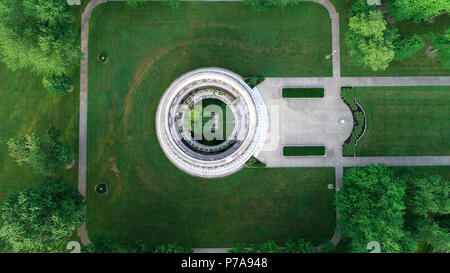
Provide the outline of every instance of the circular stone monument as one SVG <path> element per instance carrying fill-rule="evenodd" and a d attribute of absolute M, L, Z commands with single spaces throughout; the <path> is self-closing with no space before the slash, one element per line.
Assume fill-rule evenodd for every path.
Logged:
<path fill-rule="evenodd" d="M 230 71 L 219 68 L 205 68 L 190 72 L 175 80 L 165 92 L 159 104 L 156 117 L 156 129 L 159 142 L 164 152 L 171 162 L 180 169 L 192 175 L 206 178 L 223 177 L 231 174 L 241 169 L 252 155 L 257 155 L 262 148 L 267 135 L 268 125 L 267 109 L 261 96 L 257 90 L 249 87 L 240 76 Z"/>

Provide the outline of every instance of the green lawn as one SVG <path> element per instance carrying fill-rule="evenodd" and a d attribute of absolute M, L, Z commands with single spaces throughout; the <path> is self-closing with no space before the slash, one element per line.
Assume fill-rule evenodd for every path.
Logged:
<path fill-rule="evenodd" d="M 55 96 L 42 87 L 42 78 L 27 70 L 19 70 L 15 72 L 8 69 L 4 63 L 0 61 L 0 92 L 1 96 L 0 105 L 0 122 L 1 126 L 0 135 L 0 201 L 4 200 L 8 195 L 22 190 L 27 187 L 39 185 L 46 178 L 40 174 L 33 173 L 27 166 L 20 166 L 9 157 L 6 143 L 8 139 L 18 134 L 35 132 L 43 138 L 52 124 L 62 132 L 60 140 L 70 144 L 78 156 L 78 133 L 79 99 L 79 66 L 74 67 L 71 76 L 74 81 L 74 89 L 72 93 L 65 96 Z M 77 187 L 77 164 L 70 170 L 63 170 L 54 177 L 62 177 L 69 183 Z M 74 29 L 79 32 L 80 28 L 80 21 L 81 7 L 75 6 L 71 8 L 76 19 L 73 25 Z M 87 4 L 88 0 L 82 0 L 83 6 Z"/>
<path fill-rule="evenodd" d="M 283 156 L 324 156 L 325 154 L 325 146 L 287 146 L 283 147 Z"/>
<path fill-rule="evenodd" d="M 450 135 L 450 87 L 373 87 L 369 88 L 356 88 L 356 98 L 365 110 L 367 117 L 367 130 L 357 146 L 357 156 L 424 156 L 439 155 L 443 156 L 450 155 L 450 145 L 449 141 Z"/>
<path fill-rule="evenodd" d="M 331 64 L 323 58 L 330 50 L 330 24 L 326 10 L 317 4 L 307 3 L 288 9 L 275 9 L 262 13 L 254 12 L 239 3 L 183 3 L 177 11 L 157 3 L 148 3 L 136 9 L 127 8 L 123 3 L 106 3 L 96 9 L 91 20 L 89 67 L 88 194 L 88 217 L 87 226 L 90 237 L 102 234 L 130 243 L 139 239 L 146 239 L 158 244 L 176 241 L 194 247 L 226 247 L 259 242 L 272 239 L 282 244 L 289 238 L 304 238 L 320 243 L 330 239 L 335 229 L 334 192 L 327 189 L 327 184 L 334 183 L 334 172 L 333 168 L 319 169 L 244 169 L 228 178 L 208 180 L 192 177 L 175 168 L 164 155 L 157 140 L 155 129 L 155 112 L 162 94 L 172 81 L 182 74 L 197 68 L 211 66 L 224 67 L 245 76 L 331 76 Z M 100 180 L 109 183 L 109 194 L 101 197 L 95 194 L 94 187 Z M 95 60 L 98 52 L 105 52 L 111 61 L 103 66 Z"/>
<path fill-rule="evenodd" d="M 406 169 L 413 170 L 413 171 L 419 173 L 417 174 L 425 173 L 431 175 L 437 175 L 441 176 L 444 180 L 450 180 L 450 166 L 429 166 L 425 167 L 407 167 Z M 405 171 L 405 169 L 405 167 L 390 167 L 388 168 L 393 170 L 395 174 L 400 175 Z"/>
<path fill-rule="evenodd" d="M 1 96 L 0 105 L 0 121 L 1 125 L 0 136 L 0 201 L 2 201 L 10 194 L 20 191 L 29 186 L 33 186 L 39 184 L 43 181 L 44 176 L 32 172 L 28 166 L 20 166 L 12 160 L 8 153 L 6 141 L 17 134 L 22 134 L 34 132 L 43 137 L 44 137 L 51 124 L 62 131 L 61 141 L 66 141 L 71 144 L 76 152 L 78 149 L 78 102 L 79 98 L 78 93 L 78 82 L 74 92 L 66 96 L 56 96 L 51 94 L 42 87 L 41 78 L 30 72 L 24 71 L 12 72 L 0 61 L 0 73 L 2 76 L 0 82 L 0 92 Z M 77 164 L 73 169 L 69 171 L 64 170 L 56 176 L 63 176 L 67 182 L 71 183 L 75 186 L 77 182 L 76 176 L 77 170 Z"/>
<path fill-rule="evenodd" d="M 411 58 L 398 62 L 393 62 L 387 70 L 375 72 L 371 70 L 359 68 L 351 64 L 349 53 L 344 40 L 345 34 L 348 30 L 349 12 L 351 7 L 357 0 L 330 0 L 336 8 L 340 16 L 341 56 L 341 73 L 343 77 L 358 76 L 450 76 L 450 69 L 443 68 L 438 59 L 430 59 L 426 54 L 426 48 L 431 45 L 430 41 L 425 39 L 426 43 L 425 47 Z M 398 28 L 401 35 L 419 34 L 423 37 L 426 33 L 432 32 L 443 33 L 446 28 L 450 27 L 450 15 L 445 15 L 437 18 L 433 24 L 425 23 L 416 24 L 412 21 L 404 21 L 395 23 L 394 25 L 388 24 L 389 29 L 394 26 Z"/>
<path fill-rule="evenodd" d="M 282 97 L 285 98 L 323 98 L 324 96 L 324 88 L 283 88 L 282 91 Z"/>

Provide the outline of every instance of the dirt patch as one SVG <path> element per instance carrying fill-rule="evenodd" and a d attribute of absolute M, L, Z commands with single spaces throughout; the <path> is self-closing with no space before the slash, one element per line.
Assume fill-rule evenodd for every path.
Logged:
<path fill-rule="evenodd" d="M 436 18 L 437 18 L 442 15 L 445 14 L 449 13 L 447 12 L 449 11 L 445 11 L 440 14 L 429 19 L 427 22 L 431 24 L 435 22 Z"/>
<path fill-rule="evenodd" d="M 120 170 L 118 169 L 114 158 L 110 158 L 109 161 L 111 162 L 112 166 L 110 169 L 115 175 L 118 180 L 120 180 Z"/>
<path fill-rule="evenodd" d="M 127 94 L 125 101 L 125 118 L 126 118 L 129 112 L 129 110 L 131 102 L 131 98 L 134 92 L 136 87 L 142 80 L 144 76 L 150 67 L 154 64 L 155 60 L 153 57 L 149 57 L 145 59 L 137 70 L 133 79 L 133 82 L 131 87 Z"/>
<path fill-rule="evenodd" d="M 393 18 L 389 16 L 387 18 L 387 22 L 390 24 L 395 24 L 397 21 Z"/>
<path fill-rule="evenodd" d="M 75 164 L 75 160 L 72 160 L 72 162 L 64 168 L 68 169 L 66 170 L 72 169 Z"/>
<path fill-rule="evenodd" d="M 170 49 L 165 48 L 158 51 L 154 56 L 145 58 L 141 63 L 136 72 L 133 78 L 133 82 L 128 92 L 125 100 L 124 109 L 124 129 L 127 130 L 128 115 L 130 110 L 130 106 L 132 101 L 131 99 L 134 93 L 137 86 L 142 80 L 152 65 L 162 57 L 170 52 Z M 171 53 L 177 53 L 182 50 L 177 50 Z M 180 47 L 183 48 L 183 46 Z"/>
<path fill-rule="evenodd" d="M 431 46 L 430 46 L 426 49 L 426 53 L 428 57 L 432 59 L 436 58 L 437 54 L 437 50 L 435 49 Z"/>
<path fill-rule="evenodd" d="M 380 6 L 377 6 L 376 10 L 380 11 L 384 14 L 388 13 L 389 11 L 387 7 L 383 5 L 378 5 Z"/>

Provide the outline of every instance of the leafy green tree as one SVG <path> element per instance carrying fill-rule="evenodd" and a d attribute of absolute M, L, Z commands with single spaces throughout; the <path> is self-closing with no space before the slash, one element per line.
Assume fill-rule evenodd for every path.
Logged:
<path fill-rule="evenodd" d="M 140 3 L 144 3 L 145 0 L 126 0 L 127 5 L 129 5 L 131 7 L 136 8 Z"/>
<path fill-rule="evenodd" d="M 366 245 L 372 241 L 376 241 L 380 243 L 382 252 L 399 252 L 405 250 L 404 240 L 408 239 L 408 234 L 403 230 L 404 214 L 405 206 L 403 201 L 405 194 L 405 181 L 394 176 L 394 174 L 383 165 L 376 166 L 372 165 L 367 167 L 354 167 L 346 170 L 343 180 L 343 186 L 336 195 L 336 207 L 340 214 L 338 223 L 344 236 L 351 239 L 352 250 L 356 252 L 367 252 Z"/>
<path fill-rule="evenodd" d="M 134 248 L 136 253 L 154 253 L 155 249 L 155 247 L 151 242 L 144 240 L 140 240 L 135 243 L 135 247 Z"/>
<path fill-rule="evenodd" d="M 316 253 L 317 251 L 313 244 L 309 241 L 307 241 L 303 239 L 300 239 L 295 241 L 291 240 L 287 241 L 285 249 L 283 249 L 283 252 L 288 253 Z"/>
<path fill-rule="evenodd" d="M 85 202 L 83 196 L 74 188 L 60 179 L 47 179 L 45 182 L 36 188 L 28 188 L 21 192 L 12 194 L 0 205 L 0 238 L 10 244 L 14 252 L 55 252 L 67 243 L 69 234 L 77 229 L 85 220 Z"/>
<path fill-rule="evenodd" d="M 92 239 L 91 243 L 83 248 L 83 252 L 90 253 L 127 253 L 131 252 L 129 248 L 125 246 L 113 239 L 106 238 L 106 237 L 102 235 Z"/>
<path fill-rule="evenodd" d="M 252 88 L 253 88 L 259 84 L 260 83 L 264 81 L 266 79 L 263 77 L 249 77 L 244 81 Z"/>
<path fill-rule="evenodd" d="M 440 227 L 450 230 L 450 214 L 445 214 L 447 215 L 440 215 L 435 217 L 435 219 Z"/>
<path fill-rule="evenodd" d="M 63 95 L 67 94 L 72 87 L 73 82 L 70 78 L 65 75 L 49 75 L 43 77 L 43 86 L 49 91 L 54 94 L 59 95 Z"/>
<path fill-rule="evenodd" d="M 163 4 L 168 6 L 173 9 L 178 9 L 181 4 L 180 0 L 164 0 Z"/>
<path fill-rule="evenodd" d="M 336 251 L 336 246 L 334 246 L 331 242 L 327 241 L 326 243 L 322 244 L 320 252 L 323 253 L 335 253 Z"/>
<path fill-rule="evenodd" d="M 384 70 L 388 67 L 390 62 L 395 58 L 395 52 L 393 42 L 397 37 L 390 31 L 386 27 L 387 24 L 381 12 L 379 11 L 370 11 L 367 13 L 360 13 L 350 18 L 349 29 L 345 36 L 345 41 L 350 53 L 352 63 L 359 67 L 365 68 L 369 68 L 375 71 Z"/>
<path fill-rule="evenodd" d="M 233 248 L 228 251 L 228 253 L 278 253 L 282 252 L 279 246 L 273 240 L 269 240 L 259 244 L 252 244 L 247 247 L 242 246 L 240 247 Z"/>
<path fill-rule="evenodd" d="M 443 34 L 439 35 L 439 34 L 432 33 L 430 36 L 432 43 L 434 48 L 437 49 L 437 54 L 439 57 L 443 66 L 449 68 L 450 68 L 450 27 L 446 29 L 446 30 Z"/>
<path fill-rule="evenodd" d="M 13 250 L 10 244 L 6 241 L 4 241 L 0 240 L 0 253 L 13 253 Z"/>
<path fill-rule="evenodd" d="M 75 154 L 69 144 L 59 141 L 58 139 L 60 135 L 59 131 L 52 127 L 47 131 L 48 141 L 41 141 L 34 133 L 16 137 L 9 139 L 7 143 L 9 149 L 9 153 L 12 158 L 21 165 L 29 165 L 33 171 L 48 174 L 54 173 L 68 165 L 75 159 Z"/>
<path fill-rule="evenodd" d="M 148 241 L 140 240 L 135 243 L 133 247 L 120 243 L 114 239 L 108 238 L 102 235 L 94 238 L 88 246 L 84 247 L 83 251 L 87 253 L 191 253 L 194 251 L 190 248 L 181 246 L 176 243 L 171 243 L 155 247 Z"/>
<path fill-rule="evenodd" d="M 370 11 L 374 11 L 376 10 L 376 6 L 374 5 L 369 5 L 367 2 L 367 0 L 359 0 L 353 4 L 350 10 L 350 17 L 353 17 L 362 13 L 364 13 L 367 15 L 369 15 Z"/>
<path fill-rule="evenodd" d="M 56 0 L 2 0 L 0 3 L 0 59 L 7 64 L 8 67 L 14 71 L 23 68 L 32 70 L 40 74 L 50 74 L 61 75 L 68 72 L 74 64 L 78 63 L 81 58 L 81 54 L 79 46 L 77 42 L 76 34 L 73 30 L 72 25 L 74 18 L 66 1 Z"/>
<path fill-rule="evenodd" d="M 164 245 L 163 245 L 156 247 L 154 253 L 192 253 L 193 251 L 191 248 L 185 247 L 179 245 L 175 242 L 176 243 L 171 243 Z"/>
<path fill-rule="evenodd" d="M 404 227 L 416 241 L 424 242 L 428 245 L 436 252 L 450 252 L 450 227 L 448 222 L 450 219 L 450 200 L 449 196 L 450 192 L 450 186 L 449 182 L 442 179 L 442 177 L 424 172 L 420 172 L 411 168 L 406 168 L 401 175 L 407 184 L 405 198 L 406 210 Z"/>
<path fill-rule="evenodd" d="M 273 240 L 269 240 L 258 245 L 257 248 L 257 252 L 262 253 L 281 253 L 280 248 Z"/>
<path fill-rule="evenodd" d="M 387 5 L 390 11 L 391 16 L 397 20 L 405 20 L 413 18 L 415 22 L 425 21 L 429 19 L 434 16 L 438 15 L 444 11 L 450 9 L 450 1 L 446 0 L 387 0 Z"/>
<path fill-rule="evenodd" d="M 9 139 L 7 143 L 9 151 L 9 155 L 20 165 L 30 165 L 32 169 L 36 170 L 40 169 L 43 161 L 44 155 L 42 152 L 40 145 L 40 139 L 33 133 Z"/>
<path fill-rule="evenodd" d="M 285 7 L 298 4 L 300 2 L 297 0 L 243 0 L 243 4 L 253 9 L 258 10 L 260 11 L 270 7 Z"/>
<path fill-rule="evenodd" d="M 441 227 L 435 222 L 428 218 L 421 218 L 416 224 L 418 229 L 413 233 L 416 238 L 423 241 L 429 245 L 437 252 L 446 253 L 450 253 L 450 229 Z"/>
<path fill-rule="evenodd" d="M 416 215 L 426 217 L 431 213 L 434 214 L 450 214 L 450 200 L 449 196 L 450 192 L 450 182 L 442 180 L 442 177 L 434 175 L 433 176 L 407 177 L 407 184 L 405 201 L 406 207 L 406 213 L 409 215 Z"/>
<path fill-rule="evenodd" d="M 422 48 L 424 47 L 425 43 L 418 35 L 410 35 L 412 36 L 408 36 L 401 38 L 396 39 L 393 43 L 393 44 L 395 48 L 395 56 L 394 60 L 400 61 L 401 60 L 409 58 L 416 53 Z"/>
<path fill-rule="evenodd" d="M 45 162 L 44 166 L 43 173 L 54 173 L 70 164 L 75 158 L 75 154 L 71 147 L 68 143 L 61 142 L 58 140 L 60 136 L 60 131 L 56 129 L 52 126 L 47 133 L 49 141 L 41 144 L 42 150 L 45 155 Z"/>

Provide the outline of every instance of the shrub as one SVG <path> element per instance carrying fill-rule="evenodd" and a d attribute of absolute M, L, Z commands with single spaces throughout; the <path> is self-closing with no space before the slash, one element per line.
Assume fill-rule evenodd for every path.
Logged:
<path fill-rule="evenodd" d="M 434 16 L 439 15 L 442 11 L 450 9 L 450 1 L 446 0 L 387 0 L 387 5 L 389 9 L 391 16 L 397 20 L 403 20 L 412 19 L 416 22 L 425 21 Z"/>
<path fill-rule="evenodd" d="M 395 48 L 395 56 L 394 60 L 401 60 L 409 58 L 417 52 L 422 48 L 424 47 L 425 43 L 418 35 L 410 35 L 412 36 L 407 36 L 403 38 L 396 39 L 393 43 Z"/>
<path fill-rule="evenodd" d="M 284 147 L 283 148 L 283 156 L 321 156 L 325 155 L 325 147 L 323 146 L 286 146 Z"/>
<path fill-rule="evenodd" d="M 84 252 L 91 253 L 129 253 L 130 249 L 126 246 L 120 243 L 113 239 L 106 238 L 103 234 L 99 236 L 95 237 L 92 240 L 91 244 L 83 248 Z"/>
<path fill-rule="evenodd" d="M 354 88 L 350 89 L 345 89 L 341 90 L 341 96 L 343 100 L 347 103 L 352 111 L 357 111 L 358 108 L 354 100 L 355 94 Z"/>
<path fill-rule="evenodd" d="M 295 5 L 299 3 L 299 1 L 297 0 L 243 0 L 243 4 L 248 6 L 253 9 L 258 10 L 260 11 L 270 7 L 286 7 L 290 5 Z"/>
<path fill-rule="evenodd" d="M 253 156 L 246 162 L 246 166 L 249 168 L 266 168 L 266 164 L 265 164 L 257 159 Z"/>
<path fill-rule="evenodd" d="M 43 77 L 43 86 L 49 91 L 54 94 L 59 95 L 64 95 L 68 93 L 72 87 L 73 82 L 70 78 L 65 75 L 58 76 L 56 75 L 49 75 Z"/>
<path fill-rule="evenodd" d="M 450 68 L 450 27 L 441 35 L 433 33 L 430 36 L 434 49 L 435 48 L 438 50 L 437 53 L 440 59 L 443 66 L 449 68 Z"/>
<path fill-rule="evenodd" d="M 282 97 L 285 98 L 323 98 L 324 96 L 324 88 L 283 88 L 282 91 Z"/>
<path fill-rule="evenodd" d="M 126 0 L 127 5 L 131 7 L 135 8 L 139 5 L 137 4 L 144 3 L 144 0 Z"/>
<path fill-rule="evenodd" d="M 283 252 L 288 253 L 316 253 L 317 251 L 313 244 L 309 241 L 307 241 L 303 239 L 300 239 L 296 241 L 290 240 L 286 242 L 286 247 L 283 251 Z"/>
<path fill-rule="evenodd" d="M 357 15 L 361 13 L 365 13 L 368 15 L 370 11 L 372 11 L 376 9 L 376 6 L 374 5 L 368 5 L 367 0 L 359 0 L 354 4 L 353 4 L 350 10 L 350 17 L 356 16 Z"/>
<path fill-rule="evenodd" d="M 193 251 L 194 250 L 188 247 L 184 247 L 179 245 L 175 242 L 176 243 L 171 243 L 157 247 L 155 249 L 154 253 L 192 253 Z"/>
<path fill-rule="evenodd" d="M 259 84 L 260 83 L 264 81 L 266 79 L 263 77 L 250 77 L 245 80 L 245 82 L 252 88 L 253 88 Z"/>
<path fill-rule="evenodd" d="M 71 163 L 71 161 L 75 159 L 75 154 L 69 144 L 58 141 L 60 135 L 58 130 L 52 127 L 48 130 L 48 141 L 43 141 L 34 134 L 30 134 L 9 139 L 7 143 L 9 149 L 9 153 L 12 158 L 21 165 L 25 164 L 30 166 L 35 172 L 39 172 L 45 174 L 49 174 L 54 173 Z"/>

